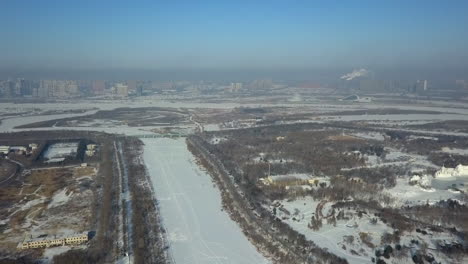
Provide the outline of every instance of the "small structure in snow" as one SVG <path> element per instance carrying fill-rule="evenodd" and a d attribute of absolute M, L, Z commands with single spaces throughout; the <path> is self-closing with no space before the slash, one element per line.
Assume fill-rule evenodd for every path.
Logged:
<path fill-rule="evenodd" d="M 38 144 L 34 143 L 30 143 L 32 144 L 29 144 L 29 149 L 30 147 L 31 151 L 35 151 L 38 147 Z"/>
<path fill-rule="evenodd" d="M 417 185 L 416 184 L 423 188 L 431 188 L 432 184 L 432 181 L 431 176 L 427 175 L 419 176 L 420 175 L 415 175 L 411 177 L 409 181 L 409 184 L 413 185 Z"/>
<path fill-rule="evenodd" d="M 16 153 L 17 154 L 23 155 L 27 152 L 27 148 L 23 146 L 11 146 L 10 149 L 10 151 L 12 151 Z"/>
<path fill-rule="evenodd" d="M 94 155 L 96 151 L 97 145 L 95 144 L 88 144 L 86 147 L 86 149 L 85 154 L 90 157 Z"/>
<path fill-rule="evenodd" d="M 467 177 L 468 175 L 468 165 L 464 166 L 466 165 L 459 164 L 454 168 L 447 168 L 443 167 L 438 171 L 435 173 L 435 177 L 438 178 L 443 178 L 462 177 Z"/>
<path fill-rule="evenodd" d="M 10 146 L 0 146 L 0 154 L 8 155 L 6 154 L 8 154 L 10 150 Z"/>
<path fill-rule="evenodd" d="M 88 144 L 87 146 L 87 150 L 95 150 L 97 146 L 96 144 Z"/>

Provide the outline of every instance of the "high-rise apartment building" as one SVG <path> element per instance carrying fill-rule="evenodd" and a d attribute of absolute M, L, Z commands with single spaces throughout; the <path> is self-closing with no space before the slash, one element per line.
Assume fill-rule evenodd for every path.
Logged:
<path fill-rule="evenodd" d="M 105 90 L 105 82 L 102 80 L 94 80 L 92 84 L 92 93 L 96 95 L 103 94 Z"/>
<path fill-rule="evenodd" d="M 122 97 L 127 97 L 128 95 L 128 86 L 120 83 L 117 83 L 115 86 L 115 90 L 116 94 Z"/>

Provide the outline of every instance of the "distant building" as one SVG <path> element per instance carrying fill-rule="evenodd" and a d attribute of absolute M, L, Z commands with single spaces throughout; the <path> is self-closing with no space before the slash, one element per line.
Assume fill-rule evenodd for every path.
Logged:
<path fill-rule="evenodd" d="M 119 83 L 115 85 L 115 90 L 116 94 L 122 97 L 127 97 L 128 95 L 128 86 L 120 83 Z"/>
<path fill-rule="evenodd" d="M 77 82 L 68 80 L 65 81 L 61 80 L 41 80 L 38 92 L 38 96 L 43 98 L 50 97 L 61 97 L 59 98 L 71 97 L 79 95 L 79 91 Z"/>
<path fill-rule="evenodd" d="M 38 147 L 38 144 L 34 143 L 30 143 L 32 144 L 29 144 L 29 149 L 30 147 L 31 151 L 35 151 Z"/>
<path fill-rule="evenodd" d="M 29 80 L 26 80 L 22 78 L 18 78 L 15 82 L 12 82 L 13 90 L 13 94 L 11 94 L 18 97 L 23 96 L 31 96 L 33 93 L 33 82 Z"/>
<path fill-rule="evenodd" d="M 0 146 L 0 154 L 8 155 L 7 154 L 9 153 L 10 149 L 10 147 L 8 146 Z"/>
<path fill-rule="evenodd" d="M 97 145 L 95 144 L 88 144 L 86 147 L 86 149 L 85 154 L 90 157 L 94 155 L 96 151 Z"/>
<path fill-rule="evenodd" d="M 424 92 L 428 90 L 428 81 L 426 80 L 417 80 L 415 86 L 415 92 Z"/>
<path fill-rule="evenodd" d="M 105 82 L 102 80 L 96 80 L 92 82 L 92 93 L 95 95 L 99 95 L 104 93 L 105 89 Z"/>
<path fill-rule="evenodd" d="M 38 89 L 37 96 L 41 98 L 45 98 L 49 97 L 49 86 L 48 82 L 43 80 L 43 81 L 40 82 L 40 85 Z"/>
<path fill-rule="evenodd" d="M 230 91 L 233 92 L 237 92 L 241 90 L 242 90 L 243 84 L 238 82 L 236 83 L 231 83 L 230 87 Z"/>
<path fill-rule="evenodd" d="M 14 96 L 15 92 L 15 86 L 13 82 L 9 80 L 1 82 L 0 83 L 0 95 L 3 97 L 10 97 Z"/>
<path fill-rule="evenodd" d="M 17 152 L 16 151 L 22 152 L 26 152 L 27 150 L 27 148 L 23 146 L 12 146 L 11 145 L 10 150 Z"/>
<path fill-rule="evenodd" d="M 128 87 L 128 91 L 132 92 L 136 92 L 137 88 L 137 82 L 134 80 L 129 80 L 126 82 Z"/>
<path fill-rule="evenodd" d="M 271 89 L 273 85 L 273 84 L 272 80 L 256 80 L 252 82 L 251 86 L 255 89 L 263 90 L 264 89 Z"/>
<path fill-rule="evenodd" d="M 264 178 L 260 178 L 258 181 L 264 185 L 285 186 L 307 185 L 313 185 L 318 183 L 319 182 L 319 178 L 315 178 L 307 175 L 297 174 L 293 174 L 289 175 L 286 175 L 268 176 Z"/>
<path fill-rule="evenodd" d="M 89 144 L 85 147 L 87 147 L 87 150 L 95 150 L 97 146 L 96 144 Z"/>

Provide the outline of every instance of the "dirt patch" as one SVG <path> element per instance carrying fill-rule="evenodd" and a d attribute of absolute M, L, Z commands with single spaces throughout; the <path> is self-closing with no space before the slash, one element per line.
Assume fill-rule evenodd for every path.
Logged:
<path fill-rule="evenodd" d="M 53 168 L 33 169 L 22 176 L 23 182 L 6 186 L 0 189 L 0 220 L 4 227 L 0 235 L 0 246 L 15 252 L 17 244 L 25 238 L 33 238 L 44 234 L 53 235 L 67 235 L 84 231 L 88 231 L 92 215 L 91 208 L 94 198 L 94 178 L 96 174 L 96 169 L 92 167 L 70 167 L 66 168 Z M 86 180 L 87 184 L 83 184 Z"/>

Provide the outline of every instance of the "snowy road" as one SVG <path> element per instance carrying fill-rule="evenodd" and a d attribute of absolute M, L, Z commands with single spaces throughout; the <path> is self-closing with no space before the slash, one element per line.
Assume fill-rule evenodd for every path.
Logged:
<path fill-rule="evenodd" d="M 145 144 L 144 151 L 144 158 L 153 183 L 156 195 L 160 202 L 160 206 L 163 223 L 168 232 L 167 237 L 170 242 L 172 254 L 177 264 L 217 263 L 222 264 L 259 264 L 268 262 L 247 239 L 239 228 L 221 208 L 220 192 L 211 181 L 211 177 L 199 169 L 187 148 L 184 139 L 142 139 Z"/>

